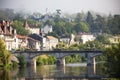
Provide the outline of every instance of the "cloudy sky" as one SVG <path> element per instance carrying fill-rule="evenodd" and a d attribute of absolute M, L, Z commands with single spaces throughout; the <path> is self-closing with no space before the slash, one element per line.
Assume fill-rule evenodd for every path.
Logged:
<path fill-rule="evenodd" d="M 111 13 L 112 14 L 120 14 L 120 0 L 0 0 L 0 8 L 11 8 L 17 10 L 21 10 L 35 12 L 45 13 L 46 12 L 46 8 L 48 12 L 52 12 L 51 13 L 56 11 L 56 9 L 61 9 L 62 12 L 73 13 L 75 13 L 83 11 L 85 12 L 89 10 L 90 11 L 98 12 L 107 14 Z"/>

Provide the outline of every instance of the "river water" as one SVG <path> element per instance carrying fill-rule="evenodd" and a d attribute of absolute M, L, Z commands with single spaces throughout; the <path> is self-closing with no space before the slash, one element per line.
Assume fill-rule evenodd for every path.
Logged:
<path fill-rule="evenodd" d="M 105 76 L 105 74 L 103 74 L 102 66 L 101 63 L 97 64 L 96 63 L 96 67 L 97 68 L 93 69 L 93 66 L 87 66 L 86 63 L 82 63 L 76 64 L 78 63 L 71 63 L 73 64 L 68 64 L 65 66 L 64 67 L 62 66 L 57 67 L 56 65 L 49 65 L 37 66 L 36 68 L 34 67 L 30 67 L 19 69 L 17 68 L 10 71 L 9 70 L 1 71 L 0 72 L 0 80 L 90 80 L 88 79 L 93 80 L 99 80 Z"/>

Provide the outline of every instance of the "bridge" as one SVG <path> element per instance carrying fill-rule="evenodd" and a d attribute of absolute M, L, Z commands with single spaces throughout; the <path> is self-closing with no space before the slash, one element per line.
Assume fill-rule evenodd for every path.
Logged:
<path fill-rule="evenodd" d="M 23 55 L 25 58 L 26 62 L 30 64 L 30 66 L 28 67 L 32 68 L 27 70 L 29 71 L 30 69 L 32 73 L 33 72 L 35 75 L 36 71 L 36 60 L 37 56 L 43 55 L 44 54 L 48 54 L 57 58 L 56 59 L 57 61 L 56 60 L 57 67 L 59 67 L 63 66 L 64 68 L 65 64 L 65 57 L 69 55 L 79 54 L 87 58 L 87 70 L 88 76 L 87 74 L 88 77 L 93 76 L 97 77 L 94 75 L 96 74 L 96 70 L 95 57 L 100 55 L 103 54 L 104 51 L 98 50 L 80 50 L 76 51 L 68 50 L 70 51 L 66 50 L 54 50 L 52 51 L 16 51 L 12 53 L 16 56 L 16 57 L 20 55 Z M 28 74 L 27 72 L 28 76 L 33 76 L 33 74 L 28 72 Z M 86 75 L 85 76 L 86 78 Z"/>
<path fill-rule="evenodd" d="M 36 67 L 36 57 L 44 54 L 48 54 L 57 58 L 55 59 L 57 60 L 56 63 L 58 66 L 61 65 L 65 66 L 65 57 L 69 55 L 79 54 L 87 58 L 87 65 L 95 64 L 95 57 L 100 55 L 104 52 L 100 50 L 80 50 L 76 51 L 70 50 L 53 50 L 51 51 L 16 51 L 12 53 L 16 56 L 16 57 L 20 55 L 23 55 L 25 58 L 26 62 L 30 64 L 31 65 Z"/>

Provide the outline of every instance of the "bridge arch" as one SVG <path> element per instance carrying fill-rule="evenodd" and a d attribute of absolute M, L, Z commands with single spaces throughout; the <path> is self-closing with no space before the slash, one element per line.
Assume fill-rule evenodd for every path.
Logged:
<path fill-rule="evenodd" d="M 53 56 L 57 58 L 57 59 L 62 61 L 61 62 L 64 66 L 65 64 L 64 65 L 65 61 L 66 60 L 64 60 L 66 56 L 70 55 L 79 54 L 83 56 L 87 57 L 88 60 L 87 63 L 90 64 L 92 63 L 92 58 L 96 56 L 100 55 L 104 52 L 102 51 L 94 51 L 96 50 L 92 51 L 88 50 L 90 51 L 83 50 L 85 51 L 26 51 L 18 52 L 14 52 L 14 56 L 15 54 L 17 57 L 18 53 L 24 55 L 26 59 L 27 62 L 31 63 L 31 64 L 36 66 L 36 58 L 35 60 L 36 57 L 44 54 Z"/>

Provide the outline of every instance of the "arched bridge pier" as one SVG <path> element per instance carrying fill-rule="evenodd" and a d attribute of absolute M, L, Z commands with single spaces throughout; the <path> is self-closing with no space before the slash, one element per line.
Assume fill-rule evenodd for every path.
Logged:
<path fill-rule="evenodd" d="M 59 67 L 61 65 L 65 66 L 65 57 L 69 55 L 79 54 L 86 57 L 87 59 L 87 65 L 90 65 L 95 64 L 95 57 L 100 55 L 104 52 L 103 51 L 97 50 L 80 50 L 78 51 L 18 51 L 14 52 L 14 55 L 17 56 L 21 54 L 22 55 L 25 57 L 26 62 L 30 64 L 31 65 L 36 67 L 36 57 L 44 54 L 48 54 L 52 56 L 56 57 L 57 60 L 56 63 Z"/>

